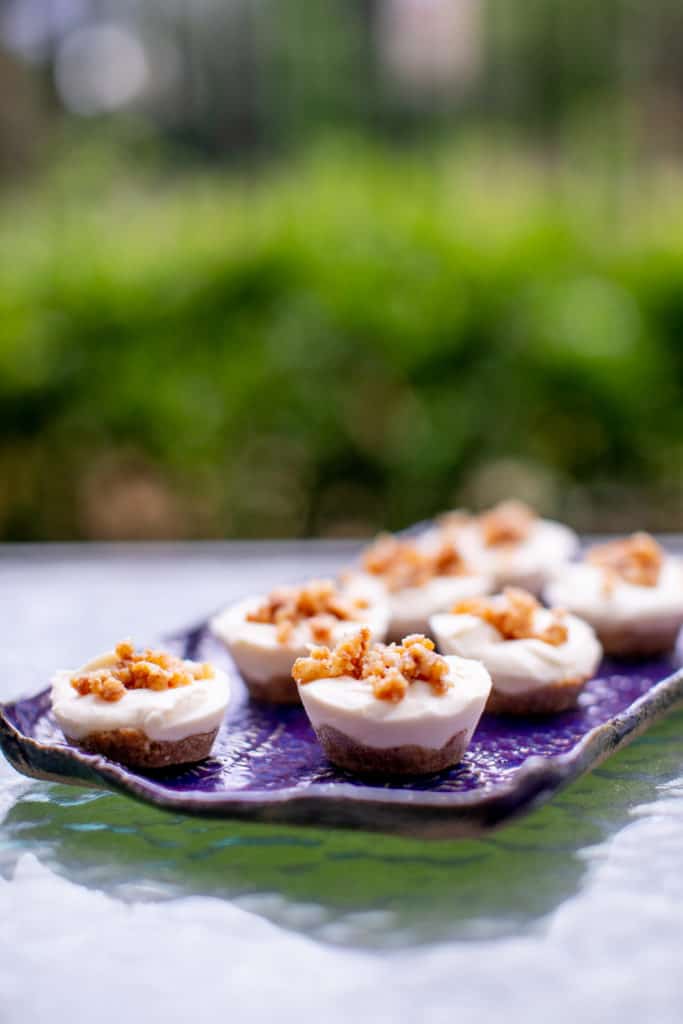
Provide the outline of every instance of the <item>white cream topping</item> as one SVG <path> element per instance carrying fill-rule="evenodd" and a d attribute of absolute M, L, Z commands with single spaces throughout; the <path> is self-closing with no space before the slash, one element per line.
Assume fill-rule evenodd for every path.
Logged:
<path fill-rule="evenodd" d="M 305 620 L 294 626 L 290 639 L 285 644 L 277 640 L 277 628 L 274 624 L 248 621 L 246 615 L 261 606 L 266 599 L 266 594 L 247 598 L 228 607 L 211 621 L 212 632 L 226 645 L 241 674 L 258 683 L 290 675 L 295 659 L 308 656 L 310 645 L 318 643 L 312 635 L 309 621 Z M 342 596 L 346 599 L 362 598 L 368 601 L 368 608 L 358 609 L 358 617 L 351 620 L 339 620 L 331 623 L 329 647 L 334 646 L 344 639 L 357 633 L 364 624 L 370 629 L 372 641 L 382 642 L 385 638 L 389 620 L 389 609 L 384 587 L 372 578 L 352 577 L 342 589 Z"/>
<path fill-rule="evenodd" d="M 492 588 L 491 576 L 477 575 L 445 576 L 435 577 L 419 586 L 405 588 L 387 594 L 390 610 L 389 633 L 391 637 L 401 639 L 410 634 L 417 633 L 428 633 L 430 616 L 448 608 L 458 601 L 490 593 Z"/>
<path fill-rule="evenodd" d="M 314 728 L 326 725 L 331 726 L 357 742 L 378 749 L 406 745 L 415 745 L 428 749 L 440 749 L 456 734 L 464 729 L 468 744 L 479 721 L 491 688 L 491 680 L 485 668 L 480 664 L 457 657 L 448 657 L 449 672 L 446 678 L 451 685 L 444 694 L 435 694 L 428 683 L 420 681 L 411 682 L 404 697 L 396 703 L 375 697 L 371 680 L 348 677 L 324 678 L 298 686 L 303 705 Z"/>
<path fill-rule="evenodd" d="M 683 561 L 670 557 L 664 560 L 657 585 L 653 587 L 634 585 L 615 576 L 613 586 L 605 587 L 605 574 L 599 567 L 585 563 L 580 563 L 568 566 L 549 583 L 545 592 L 549 602 L 563 606 L 581 616 L 599 628 L 656 620 L 661 624 L 665 621 L 683 620 Z"/>
<path fill-rule="evenodd" d="M 185 686 L 159 691 L 144 688 L 128 690 L 118 701 L 107 701 L 93 694 L 81 695 L 70 685 L 73 675 L 116 663 L 115 654 L 107 654 L 90 662 L 77 672 L 63 671 L 57 672 L 52 681 L 52 706 L 54 717 L 62 730 L 68 737 L 77 740 L 95 732 L 126 728 L 139 729 L 153 741 L 174 741 L 213 730 L 221 724 L 230 696 L 230 685 L 226 674 L 216 669 L 213 678 L 196 680 Z"/>
<path fill-rule="evenodd" d="M 532 523 L 528 536 L 516 544 L 486 545 L 480 528 L 476 522 L 467 522 L 462 525 L 447 528 L 465 559 L 476 571 L 494 576 L 495 590 L 505 585 L 517 585 L 538 593 L 551 574 L 571 559 L 578 549 L 579 543 L 576 533 L 563 524 L 551 520 L 537 519 Z"/>
<path fill-rule="evenodd" d="M 592 677 L 600 661 L 602 650 L 593 630 L 587 623 L 572 615 L 566 615 L 563 621 L 568 631 L 567 641 L 559 645 L 553 645 L 537 639 L 504 639 L 496 627 L 472 614 L 445 614 L 432 617 L 431 627 L 441 652 L 479 660 L 490 673 L 494 689 L 507 693 L 525 693 L 546 685 L 573 679 Z M 534 619 L 534 629 L 541 630 L 551 623 L 552 615 L 547 609 L 538 609 Z"/>

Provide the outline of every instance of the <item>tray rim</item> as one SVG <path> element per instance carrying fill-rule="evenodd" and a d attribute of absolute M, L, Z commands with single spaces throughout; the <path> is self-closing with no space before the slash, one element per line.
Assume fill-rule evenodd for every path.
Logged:
<path fill-rule="evenodd" d="M 33 778 L 69 784 L 88 784 L 112 789 L 174 813 L 277 824 L 348 828 L 433 838 L 454 838 L 480 835 L 544 803 L 565 786 L 632 741 L 649 726 L 679 705 L 683 706 L 683 666 L 655 684 L 620 713 L 589 730 L 571 750 L 554 756 L 530 755 L 509 779 L 483 792 L 447 793 L 390 789 L 374 783 L 361 787 L 346 782 L 312 783 L 305 789 L 290 787 L 283 789 L 204 793 L 190 790 L 180 793 L 164 788 L 151 776 L 140 776 L 98 754 L 89 754 L 70 746 L 46 743 L 22 733 L 7 716 L 23 703 L 47 697 L 49 689 L 0 704 L 0 745 L 8 761 L 18 772 Z"/>

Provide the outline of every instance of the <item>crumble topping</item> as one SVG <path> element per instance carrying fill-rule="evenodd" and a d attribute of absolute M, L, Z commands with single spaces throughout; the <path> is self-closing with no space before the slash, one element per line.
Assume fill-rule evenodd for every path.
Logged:
<path fill-rule="evenodd" d="M 510 545 L 520 543 L 528 537 L 536 517 L 532 509 L 524 503 L 516 500 L 510 500 L 502 502 L 487 512 L 479 516 L 479 524 L 486 546 Z"/>
<path fill-rule="evenodd" d="M 663 562 L 663 551 L 653 537 L 643 532 L 638 532 L 627 538 L 614 540 L 594 547 L 589 550 L 586 557 L 587 561 L 603 570 L 605 577 L 605 589 L 610 592 L 618 579 L 634 585 L 650 587 L 657 586 Z"/>
<path fill-rule="evenodd" d="M 277 643 L 285 644 L 292 640 L 295 627 L 303 621 L 308 621 L 311 634 L 316 643 L 330 643 L 332 636 L 332 629 L 337 622 L 359 619 L 361 612 L 368 608 L 370 602 L 364 597 L 347 598 L 342 595 L 333 580 L 324 579 L 312 581 L 301 587 L 283 587 L 273 590 L 259 607 L 247 613 L 246 621 L 275 625 Z"/>
<path fill-rule="evenodd" d="M 291 674 L 298 683 L 305 684 L 319 679 L 346 676 L 356 679 L 369 679 L 375 698 L 396 703 L 403 699 L 411 683 L 418 680 L 428 682 L 434 695 L 442 695 L 450 688 L 447 680 L 448 666 L 446 660 L 435 652 L 435 645 L 430 639 L 418 634 L 408 636 L 399 644 L 371 643 L 371 633 L 365 626 L 359 633 L 341 642 L 331 651 L 325 646 L 313 647 L 309 657 L 296 659 Z"/>
<path fill-rule="evenodd" d="M 457 533 L 458 531 L 471 524 L 473 518 L 469 512 L 459 509 L 449 511 L 442 513 L 436 517 L 436 523 L 445 533 L 452 532 Z"/>
<path fill-rule="evenodd" d="M 363 557 L 363 567 L 370 575 L 381 576 L 389 591 L 395 591 L 408 587 L 421 586 L 437 576 L 464 575 L 468 570 L 464 560 L 455 544 L 446 538 L 433 549 L 426 550 L 418 546 L 414 541 L 399 539 L 389 534 L 383 534 L 367 549 Z"/>
<path fill-rule="evenodd" d="M 145 688 L 160 691 L 188 685 L 196 680 L 212 678 L 215 672 L 211 664 L 188 662 L 166 652 L 147 649 L 136 653 L 131 641 L 122 641 L 115 649 L 117 663 L 77 674 L 71 678 L 71 686 L 82 696 L 92 694 L 106 701 L 113 702 L 120 700 L 128 690 Z"/>
<path fill-rule="evenodd" d="M 562 619 L 565 613 L 559 609 L 552 609 L 552 621 L 543 629 L 539 630 L 534 627 L 535 616 L 541 606 L 533 595 L 521 589 L 509 587 L 505 589 L 501 599 L 474 598 L 459 602 L 453 609 L 453 613 L 475 615 L 495 627 L 505 640 L 520 639 L 536 639 L 557 647 L 566 642 L 568 637 L 568 630 Z"/>

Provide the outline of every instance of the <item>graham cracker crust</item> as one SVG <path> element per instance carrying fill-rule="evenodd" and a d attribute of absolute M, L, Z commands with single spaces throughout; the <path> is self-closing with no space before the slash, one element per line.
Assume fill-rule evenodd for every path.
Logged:
<path fill-rule="evenodd" d="M 301 704 L 297 684 L 290 674 L 271 677 L 266 681 L 253 679 L 241 672 L 242 677 L 249 692 L 250 697 L 256 700 L 278 704 Z"/>
<path fill-rule="evenodd" d="M 111 759 L 135 768 L 160 768 L 200 761 L 209 755 L 218 730 L 192 735 L 182 739 L 173 741 L 152 741 L 142 730 L 131 728 L 121 728 L 90 733 L 80 739 L 67 738 L 68 742 L 89 752 L 101 754 Z"/>
<path fill-rule="evenodd" d="M 550 684 L 531 690 L 514 694 L 504 693 L 493 688 L 488 699 L 485 710 L 488 713 L 499 714 L 528 715 L 558 713 L 575 707 L 577 700 L 587 681 L 587 678 L 578 678 Z"/>
<path fill-rule="evenodd" d="M 462 759 L 468 744 L 465 730 L 461 730 L 452 737 L 439 749 L 430 749 L 415 745 L 404 745 L 386 748 L 375 748 L 360 743 L 330 725 L 323 725 L 315 730 L 326 757 L 335 764 L 351 772 L 369 775 L 419 775 L 437 772 L 453 766 Z"/>
<path fill-rule="evenodd" d="M 632 658 L 667 653 L 675 647 L 680 628 L 680 623 L 673 626 L 667 623 L 663 626 L 656 624 L 648 628 L 641 624 L 639 630 L 628 626 L 621 626 L 617 628 L 601 628 L 596 631 L 606 654 Z"/>

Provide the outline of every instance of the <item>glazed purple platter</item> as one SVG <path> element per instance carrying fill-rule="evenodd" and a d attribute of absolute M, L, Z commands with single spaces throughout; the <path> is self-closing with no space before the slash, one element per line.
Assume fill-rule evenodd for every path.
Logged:
<path fill-rule="evenodd" d="M 51 716 L 49 690 L 0 708 L 0 744 L 8 760 L 19 771 L 34 778 L 110 788 L 173 811 L 197 815 L 292 825 L 351 828 L 436 838 L 478 835 L 542 804 L 561 788 L 630 741 L 683 700 L 683 676 L 677 656 L 630 663 L 605 659 L 596 678 L 588 685 L 576 710 L 556 716 L 522 719 L 485 714 L 462 764 L 448 771 L 417 779 L 379 782 L 360 779 L 332 767 L 322 754 L 302 709 L 252 703 L 227 654 L 203 624 L 173 638 L 179 654 L 223 664 L 235 680 L 232 702 L 210 758 L 194 766 L 143 774 L 124 767 L 101 756 L 83 753 L 68 745 Z"/>

